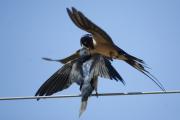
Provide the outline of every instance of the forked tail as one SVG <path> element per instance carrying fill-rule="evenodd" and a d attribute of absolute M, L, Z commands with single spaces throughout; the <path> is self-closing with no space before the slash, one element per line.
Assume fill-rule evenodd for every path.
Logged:
<path fill-rule="evenodd" d="M 124 61 L 136 69 L 141 72 L 152 80 L 161 90 L 166 91 L 162 84 L 158 81 L 158 79 L 153 76 L 150 72 L 145 69 L 148 68 L 145 64 L 145 62 L 144 61 L 140 59 L 135 57 L 128 54 L 124 55 L 126 56 L 127 60 Z"/>

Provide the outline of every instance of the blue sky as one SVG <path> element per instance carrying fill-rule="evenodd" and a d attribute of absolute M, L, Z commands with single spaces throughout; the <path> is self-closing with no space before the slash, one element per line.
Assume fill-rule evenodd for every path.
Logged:
<path fill-rule="evenodd" d="M 74 6 L 81 11 L 94 22 L 105 30 L 112 38 L 117 45 L 129 53 L 142 59 L 152 68 L 151 73 L 157 77 L 167 90 L 176 90 L 180 89 L 180 76 L 179 72 L 180 64 L 180 13 L 180 2 L 176 0 L 116 0 L 112 1 L 96 0 L 87 1 L 83 0 L 19 0 L 0 0 L 0 50 L 1 60 L 0 65 L 1 67 L 0 72 L 1 78 L 0 91 L 0 97 L 17 96 L 32 96 L 44 81 L 52 75 L 56 70 L 62 66 L 61 64 L 44 61 L 40 57 L 63 58 L 80 48 L 79 39 L 85 32 L 77 28 L 70 20 L 66 12 L 66 7 Z M 180 95 L 158 95 L 136 96 L 100 97 L 98 98 L 90 97 L 87 109 L 80 119 L 93 120 L 97 120 L 102 119 L 107 120 L 111 119 L 136 120 L 159 120 L 157 119 L 169 120 L 173 119 L 176 120 L 180 119 Z M 25 120 L 40 119 L 46 120 L 53 119 L 79 119 L 78 115 L 80 104 L 80 98 L 75 98 L 71 99 L 50 99 L 37 101 L 35 100 L 13 101 L 0 101 L 0 119 L 4 120 L 19 119 L 27 119 Z M 122 76 L 126 82 L 126 87 L 119 82 L 112 81 L 105 79 L 99 79 L 99 92 L 119 92 L 142 91 L 155 91 L 160 90 L 151 80 L 122 61 L 114 61 L 113 64 Z M 68 89 L 58 94 L 79 94 L 79 88 L 76 84 Z"/>

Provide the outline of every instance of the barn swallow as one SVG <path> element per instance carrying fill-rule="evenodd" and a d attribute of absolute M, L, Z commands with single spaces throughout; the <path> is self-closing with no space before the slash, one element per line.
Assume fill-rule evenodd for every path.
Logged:
<path fill-rule="evenodd" d="M 97 94 L 97 88 L 98 76 L 105 78 L 107 78 L 113 80 L 120 81 L 124 84 L 125 84 L 124 80 L 122 78 L 116 70 L 111 64 L 111 63 L 107 58 L 102 56 L 98 54 L 90 55 L 88 49 L 84 48 L 83 48 L 79 50 L 80 56 L 79 58 L 73 60 L 66 63 L 56 72 L 39 88 L 35 95 L 36 96 L 48 96 L 63 90 L 69 87 L 72 83 L 76 83 L 80 86 L 81 96 L 82 96 L 79 116 L 81 116 L 84 111 L 85 111 L 87 104 L 87 100 L 94 90 L 95 90 Z M 44 60 L 61 62 L 61 60 L 54 60 L 47 58 Z"/>
<path fill-rule="evenodd" d="M 111 58 L 114 59 L 122 60 L 124 61 L 136 69 L 144 74 L 152 80 L 158 87 L 164 91 L 165 91 L 165 89 L 161 83 L 148 71 L 145 69 L 148 68 L 143 60 L 129 54 L 122 49 L 117 46 L 113 41 L 109 35 L 102 29 L 91 21 L 91 20 L 87 18 L 84 14 L 73 7 L 72 8 L 72 9 L 67 8 L 67 12 L 70 18 L 77 27 L 89 33 L 89 34 L 84 35 L 80 40 L 81 45 L 89 49 L 91 54 L 98 53 L 111 59 Z"/>

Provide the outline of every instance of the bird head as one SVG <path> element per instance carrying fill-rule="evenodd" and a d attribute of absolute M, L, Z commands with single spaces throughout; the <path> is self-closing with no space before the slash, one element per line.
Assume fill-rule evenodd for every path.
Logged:
<path fill-rule="evenodd" d="M 82 46 L 83 46 L 87 48 L 94 49 L 93 38 L 91 34 L 87 34 L 83 36 L 82 36 L 80 40 L 81 47 Z"/>

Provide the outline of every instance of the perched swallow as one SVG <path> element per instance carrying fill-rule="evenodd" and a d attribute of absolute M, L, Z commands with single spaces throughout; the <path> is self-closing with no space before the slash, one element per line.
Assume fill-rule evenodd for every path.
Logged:
<path fill-rule="evenodd" d="M 79 49 L 79 53 L 81 53 L 79 58 L 73 60 L 68 62 L 65 64 L 47 80 L 38 90 L 35 95 L 36 96 L 48 96 L 63 90 L 67 88 L 73 83 L 77 83 L 80 87 L 82 99 L 81 100 L 81 104 L 79 116 L 85 111 L 87 104 L 87 100 L 94 90 L 95 90 L 97 94 L 97 88 L 98 76 L 105 78 L 107 78 L 113 80 L 120 81 L 124 84 L 125 84 L 124 80 L 122 78 L 116 70 L 111 64 L 111 63 L 107 58 L 102 56 L 98 54 L 90 55 L 88 50 L 85 48 Z M 45 58 L 45 60 L 52 61 L 56 61 L 61 62 L 61 60 L 54 60 L 47 58 Z"/>
<path fill-rule="evenodd" d="M 147 66 L 146 66 L 144 61 L 140 59 L 129 54 L 120 48 L 114 43 L 109 35 L 103 30 L 86 17 L 84 14 L 73 7 L 70 9 L 67 8 L 67 12 L 70 18 L 77 27 L 89 33 L 91 33 L 83 36 L 80 40 L 81 45 L 82 45 L 89 49 L 91 54 L 98 53 L 109 58 L 117 59 L 125 61 L 127 63 L 136 69 L 144 74 L 148 77 L 164 91 L 166 91 L 165 90 L 162 84 L 151 74 L 146 70 Z M 66 60 L 65 58 L 64 60 Z"/>

